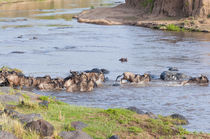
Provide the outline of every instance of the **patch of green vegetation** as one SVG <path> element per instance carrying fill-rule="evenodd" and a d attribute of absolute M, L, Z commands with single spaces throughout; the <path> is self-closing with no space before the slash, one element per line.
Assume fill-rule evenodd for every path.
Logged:
<path fill-rule="evenodd" d="M 7 93 L 1 92 L 0 91 L 0 95 L 5 95 Z"/>
<path fill-rule="evenodd" d="M 74 131 L 77 130 L 70 125 L 72 124 L 65 124 L 64 126 L 64 130 L 67 131 Z"/>
<path fill-rule="evenodd" d="M 119 122 L 121 124 L 127 124 L 133 120 L 134 120 L 133 117 L 133 116 L 135 113 L 129 110 L 121 109 L 107 109 L 109 110 L 105 110 L 104 113 L 108 114 L 110 118 L 114 120 Z"/>
<path fill-rule="evenodd" d="M 50 24 L 46 26 L 53 27 L 72 27 L 72 25 L 66 25 L 54 24 Z"/>
<path fill-rule="evenodd" d="M 210 14 L 206 16 L 208 17 L 206 18 L 210 18 Z"/>
<path fill-rule="evenodd" d="M 56 98 L 55 97 L 47 96 L 41 96 L 37 99 L 44 101 L 47 101 L 51 103 L 58 104 L 64 104 L 66 103 L 56 100 Z"/>
<path fill-rule="evenodd" d="M 39 99 L 43 101 L 50 101 L 48 102 L 53 101 L 54 101 L 55 98 L 53 98 L 49 96 L 40 96 Z"/>
<path fill-rule="evenodd" d="M 177 31 L 177 32 L 181 31 L 185 31 L 184 28 L 180 28 L 180 27 L 173 24 L 168 24 L 170 25 L 166 25 L 167 30 L 170 31 Z"/>
<path fill-rule="evenodd" d="M 186 125 L 187 123 L 187 121 L 178 119 L 174 119 L 170 117 L 171 116 L 164 117 L 160 115 L 158 117 L 163 121 L 171 122 L 172 124 L 177 125 Z"/>
<path fill-rule="evenodd" d="M 0 104 L 0 110 L 3 110 L 4 108 L 4 106 L 1 102 Z"/>
<path fill-rule="evenodd" d="M 96 8 L 92 5 L 91 4 L 90 9 L 94 9 Z"/>
<path fill-rule="evenodd" d="M 31 99 L 30 98 L 27 94 L 22 93 L 23 98 L 27 100 Z"/>
<path fill-rule="evenodd" d="M 156 133 L 162 135 L 173 135 L 178 134 L 169 126 L 171 126 L 170 122 L 165 122 L 159 119 L 153 119 L 151 118 L 147 120 L 148 124 L 148 128 L 151 130 L 152 130 L 153 133 Z"/>
<path fill-rule="evenodd" d="M 1 27 L 2 29 L 11 28 L 20 28 L 33 27 L 33 25 L 6 25 Z"/>
<path fill-rule="evenodd" d="M 150 6 L 150 10 L 151 14 L 154 7 L 154 4 L 155 0 L 146 0 L 142 2 L 142 6 L 145 8 L 149 5 Z"/>
<path fill-rule="evenodd" d="M 128 128 L 130 133 L 131 132 L 132 132 L 136 134 L 144 132 L 143 131 L 143 129 L 138 127 L 133 126 Z"/>
<path fill-rule="evenodd" d="M 179 135 L 187 135 L 191 133 L 185 129 L 181 127 L 178 127 Z"/>
<path fill-rule="evenodd" d="M 43 16 L 36 16 L 33 18 L 43 19 L 50 20 L 59 19 L 63 19 L 67 21 L 68 21 L 72 20 L 73 14 L 59 14 L 61 15 L 57 15 Z"/>
<path fill-rule="evenodd" d="M 112 3 L 102 3 L 104 4 L 100 4 L 100 6 L 111 6 L 115 4 Z"/>
<path fill-rule="evenodd" d="M 38 102 L 34 102 L 29 100 L 30 99 L 25 99 L 25 98 L 19 102 L 18 107 L 23 108 L 27 108 L 32 110 L 33 109 L 38 109 L 39 107 L 39 106 Z"/>
<path fill-rule="evenodd" d="M 16 93 L 15 89 L 11 88 L 9 90 L 9 95 L 15 95 Z"/>
<path fill-rule="evenodd" d="M 189 6 L 189 2 L 188 1 L 184 1 L 186 2 L 184 3 L 187 8 Z"/>
<path fill-rule="evenodd" d="M 22 71 L 20 69 L 7 67 L 8 66 L 4 66 L 0 68 L 0 71 L 10 71 L 8 72 L 14 71 L 18 73 L 22 73 Z"/>

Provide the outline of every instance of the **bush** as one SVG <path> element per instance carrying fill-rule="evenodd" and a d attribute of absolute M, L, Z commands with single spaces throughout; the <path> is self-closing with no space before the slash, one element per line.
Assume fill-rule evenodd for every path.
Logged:
<path fill-rule="evenodd" d="M 184 31 L 184 29 L 180 28 L 180 27 L 173 24 L 170 24 L 166 26 L 167 30 L 172 31 L 178 31 L 179 32 L 180 31 Z"/>

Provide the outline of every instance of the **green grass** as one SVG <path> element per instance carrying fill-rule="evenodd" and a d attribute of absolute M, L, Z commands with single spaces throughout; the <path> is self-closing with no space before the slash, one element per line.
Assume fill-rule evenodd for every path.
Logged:
<path fill-rule="evenodd" d="M 159 116 L 159 119 L 152 119 L 145 115 L 139 115 L 129 110 L 125 109 L 108 109 L 106 110 L 98 108 L 91 108 L 71 105 L 58 101 L 51 97 L 45 96 L 40 96 L 38 99 L 39 101 L 31 101 L 28 96 L 21 93 L 23 96 L 23 102 L 18 103 L 15 110 L 21 113 L 38 113 L 42 115 L 43 119 L 53 124 L 55 128 L 54 137 L 59 139 L 58 133 L 62 131 L 74 131 L 75 129 L 71 126 L 71 122 L 76 121 L 80 121 L 88 125 L 82 130 L 87 133 L 95 139 L 105 139 L 113 135 L 119 135 L 124 136 L 128 135 L 129 137 L 133 138 L 146 135 L 155 135 L 160 136 L 164 138 L 168 138 L 169 136 L 184 135 L 189 133 L 184 129 L 175 125 L 170 117 L 163 117 Z M 0 124 L 3 124 L 3 129 L 14 133 L 20 138 L 26 139 L 29 138 L 39 138 L 38 134 L 31 132 L 27 132 L 23 127 L 17 120 L 13 119 L 11 123 L 7 124 L 11 119 L 7 117 L 3 117 L 3 121 L 0 120 Z M 40 106 L 38 103 L 40 100 L 45 100 L 50 102 L 48 108 Z M 1 103 L 0 108 L 3 109 L 4 105 Z"/>
<path fill-rule="evenodd" d="M 130 132 L 132 132 L 136 134 L 141 133 L 143 132 L 142 128 L 137 127 L 133 126 L 132 126 L 128 128 Z"/>
<path fill-rule="evenodd" d="M 163 121 L 171 122 L 172 124 L 179 125 L 185 125 L 188 123 L 184 120 L 176 119 L 171 118 L 170 116 L 164 117 L 160 115 L 158 117 Z"/>
<path fill-rule="evenodd" d="M 184 31 L 184 29 L 179 27 L 180 26 L 177 26 L 173 24 L 170 24 L 166 26 L 167 30 L 170 31 L 175 31 L 179 32 L 180 31 Z"/>
<path fill-rule="evenodd" d="M 31 99 L 30 98 L 27 94 L 22 93 L 23 98 L 27 100 Z"/>
<path fill-rule="evenodd" d="M 93 5 L 89 8 L 91 9 L 95 9 L 95 7 Z"/>
<path fill-rule="evenodd" d="M 206 18 L 210 18 L 210 14 L 206 16 L 208 17 Z"/>
<path fill-rule="evenodd" d="M 115 4 L 112 3 L 102 3 L 104 4 L 100 4 L 100 6 L 111 6 Z"/>
<path fill-rule="evenodd" d="M 24 100 L 24 104 L 20 103 L 16 110 L 23 113 L 40 113 L 44 118 L 44 119 L 48 121 L 54 125 L 57 132 L 64 131 L 72 131 L 76 129 L 72 128 L 70 123 L 73 121 L 81 121 L 89 125 L 84 129 L 84 131 L 95 138 L 107 138 L 112 135 L 119 132 L 125 132 L 133 134 L 134 136 L 141 133 L 150 131 L 150 129 L 156 133 L 164 135 L 177 135 L 172 132 L 171 126 L 173 126 L 173 124 L 169 122 L 162 121 L 161 119 L 155 120 L 157 119 L 146 119 L 146 123 L 151 129 L 146 128 L 142 123 L 145 122 L 143 119 L 136 117 L 136 113 L 125 109 L 110 109 L 106 110 L 95 108 L 89 108 L 69 105 L 64 103 L 51 102 L 48 107 L 48 109 L 41 107 L 35 102 L 29 102 Z M 41 97 L 42 100 L 49 100 L 49 97 Z"/>
<path fill-rule="evenodd" d="M 3 71 L 10 71 L 8 72 L 14 71 L 19 73 L 23 73 L 22 72 L 20 69 L 7 67 L 8 66 L 4 66 L 0 68 L 0 72 L 1 71 L 5 70 Z"/>

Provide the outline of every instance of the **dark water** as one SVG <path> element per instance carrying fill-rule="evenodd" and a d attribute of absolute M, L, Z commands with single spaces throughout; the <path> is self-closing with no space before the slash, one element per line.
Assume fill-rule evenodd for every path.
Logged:
<path fill-rule="evenodd" d="M 180 72 L 193 76 L 198 76 L 205 73 L 210 79 L 210 35 L 203 33 L 181 33 L 165 32 L 138 27 L 130 26 L 107 26 L 78 23 L 72 17 L 74 14 L 91 7 L 105 6 L 113 6 L 117 0 L 59 0 L 55 1 L 42 1 L 5 5 L 0 6 L 0 66 L 8 66 L 22 69 L 26 75 L 37 76 L 48 74 L 54 77 L 59 76 L 63 77 L 67 76 L 70 70 L 77 70 L 81 71 L 94 68 L 106 68 L 111 72 L 106 76 L 111 80 L 102 87 L 96 89 L 90 93 L 43 92 L 35 91 L 40 94 L 55 96 L 61 100 L 71 104 L 105 108 L 122 107 L 135 106 L 146 111 L 150 111 L 156 114 L 168 115 L 174 113 L 183 114 L 189 119 L 190 123 L 186 128 L 192 131 L 210 132 L 210 107 L 210 87 L 196 86 L 181 86 L 177 83 L 173 83 L 154 81 L 147 86 L 133 87 L 126 86 L 116 87 L 111 86 L 117 76 L 126 71 L 142 74 L 148 72 L 157 76 L 169 66 L 175 66 L 179 68 Z M 121 63 L 117 60 L 122 57 L 128 57 L 128 63 Z"/>

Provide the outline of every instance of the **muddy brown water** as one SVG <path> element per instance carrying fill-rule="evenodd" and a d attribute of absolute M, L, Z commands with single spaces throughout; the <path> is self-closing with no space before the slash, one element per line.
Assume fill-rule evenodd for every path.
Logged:
<path fill-rule="evenodd" d="M 75 14 L 91 7 L 106 6 L 114 6 L 120 0 L 59 0 L 55 1 L 51 1 L 45 1 L 27 2 L 11 4 L 5 4 L 0 6 L 0 66 L 8 66 L 22 69 L 26 75 L 35 76 L 42 76 L 47 74 L 54 77 L 58 76 L 65 77 L 69 74 L 69 70 L 76 70 L 81 71 L 94 68 L 106 68 L 111 72 L 107 76 L 110 80 L 102 87 L 96 89 L 90 93 L 45 92 L 34 90 L 38 94 L 54 96 L 61 100 L 70 104 L 94 107 L 109 108 L 135 106 L 145 111 L 150 111 L 156 114 L 167 115 L 177 113 L 184 115 L 189 119 L 190 124 L 184 127 L 191 131 L 195 131 L 210 132 L 210 107 L 210 86 L 181 86 L 175 82 L 165 82 L 157 80 L 153 81 L 149 85 L 135 87 L 125 86 L 116 87 L 112 86 L 116 77 L 126 71 L 143 74 L 144 72 L 155 74 L 157 78 L 163 70 L 167 70 L 167 66 L 174 66 L 179 68 L 180 72 L 193 76 L 198 76 L 205 73 L 210 79 L 210 34 L 201 33 L 165 32 L 138 27 L 130 26 L 108 26 L 79 23 L 71 17 Z M 128 63 L 122 63 L 117 60 L 122 57 L 128 57 Z"/>

